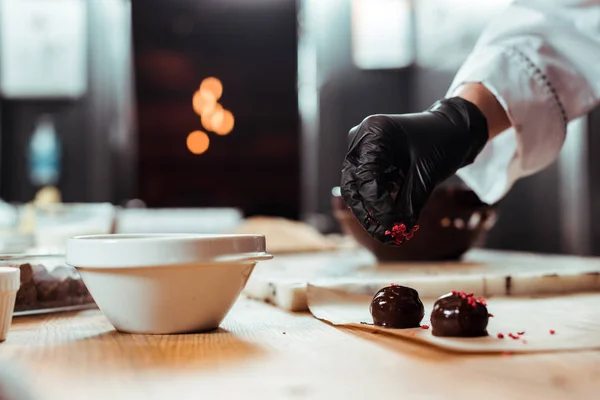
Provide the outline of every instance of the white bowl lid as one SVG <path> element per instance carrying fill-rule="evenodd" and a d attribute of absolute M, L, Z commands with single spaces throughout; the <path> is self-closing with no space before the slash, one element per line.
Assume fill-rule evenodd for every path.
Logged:
<path fill-rule="evenodd" d="M 111 235 L 100 235 L 80 236 L 69 239 L 67 243 L 66 264 L 76 267 L 111 268 L 118 268 L 148 266 L 154 266 L 200 262 L 236 261 L 268 259 L 272 257 L 265 252 L 266 248 L 264 235 L 257 235 L 241 234 L 231 235 L 221 234 L 217 235 L 205 234 L 115 234 Z"/>

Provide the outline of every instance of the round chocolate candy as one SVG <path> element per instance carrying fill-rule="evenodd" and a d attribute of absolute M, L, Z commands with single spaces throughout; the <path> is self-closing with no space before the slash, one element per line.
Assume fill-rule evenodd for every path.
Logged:
<path fill-rule="evenodd" d="M 458 292 L 454 291 L 439 298 L 434 304 L 431 316 L 432 333 L 434 336 L 457 337 L 473 337 L 488 336 L 487 329 L 489 316 L 485 301 L 481 298 L 475 298 L 472 293 L 467 294 L 463 292 Z"/>
<path fill-rule="evenodd" d="M 391 328 L 412 328 L 419 327 L 420 323 L 424 316 L 424 308 L 422 303 L 416 290 L 408 287 L 397 285 L 391 285 L 378 291 L 371 302 L 370 311 L 375 325 Z"/>

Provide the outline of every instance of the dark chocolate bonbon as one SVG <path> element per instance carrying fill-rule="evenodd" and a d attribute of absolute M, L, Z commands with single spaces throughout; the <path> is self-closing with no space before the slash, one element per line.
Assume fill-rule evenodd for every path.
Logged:
<path fill-rule="evenodd" d="M 481 298 L 475 298 L 472 293 L 458 292 L 454 291 L 440 297 L 435 303 L 431 315 L 431 320 L 432 332 L 434 336 L 457 337 L 479 337 L 488 335 L 487 328 L 489 316 L 485 301 Z"/>
<path fill-rule="evenodd" d="M 392 285 L 378 290 L 371 303 L 370 309 L 374 324 L 390 328 L 413 328 L 420 327 L 420 323 L 424 316 L 424 308 L 422 303 L 416 290 L 408 287 L 397 285 Z"/>

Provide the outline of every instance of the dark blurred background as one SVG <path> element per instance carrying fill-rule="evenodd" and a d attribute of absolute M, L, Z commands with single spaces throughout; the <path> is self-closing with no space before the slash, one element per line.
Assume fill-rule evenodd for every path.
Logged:
<path fill-rule="evenodd" d="M 331 189 L 338 184 L 348 130 L 370 114 L 420 111 L 445 94 L 453 76 L 489 20 L 509 3 L 505 0 L 483 2 L 427 0 L 412 2 L 405 0 L 53 0 L 42 2 L 0 0 L 0 144 L 0 198 L 9 203 L 29 202 L 43 184 L 31 177 L 35 156 L 34 138 L 41 122 L 50 120 L 54 135 L 61 153 L 57 177 L 46 181 L 60 188 L 63 202 L 108 202 L 121 205 L 132 199 L 140 199 L 150 208 L 237 207 L 247 216 L 268 215 L 305 220 L 325 233 L 339 230 L 331 213 Z M 488 247 L 559 253 L 600 254 L 600 231 L 594 222 L 600 219 L 598 179 L 600 165 L 592 155 L 599 149 L 600 112 L 571 125 L 569 139 L 559 161 L 541 173 L 520 181 L 500 205 L 500 219 L 488 238 Z M 204 129 L 191 101 L 202 80 L 216 76 L 224 86 L 220 104 L 235 116 L 235 126 L 227 136 L 208 133 L 211 145 L 201 154 L 193 154 L 185 144 L 190 132 Z M 38 69 L 22 69 L 21 65 L 36 65 Z"/>

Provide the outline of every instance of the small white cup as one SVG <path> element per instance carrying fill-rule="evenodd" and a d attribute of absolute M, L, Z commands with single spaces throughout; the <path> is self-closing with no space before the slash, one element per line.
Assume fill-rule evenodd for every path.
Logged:
<path fill-rule="evenodd" d="M 20 271 L 18 268 L 8 267 L 0 267 L 0 342 L 4 341 L 6 338 L 11 325 L 17 292 L 20 286 Z"/>

